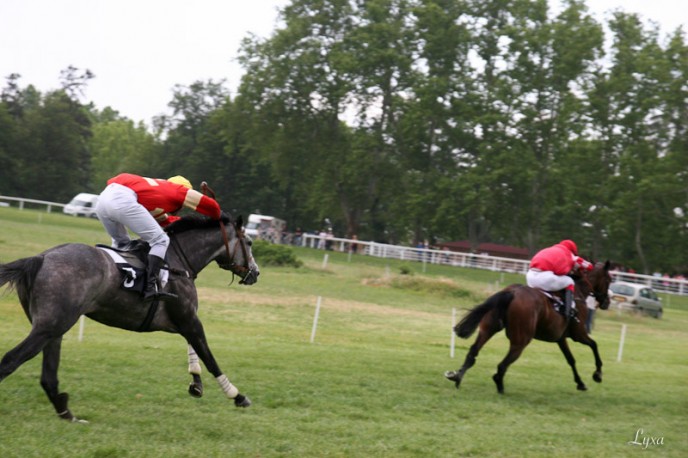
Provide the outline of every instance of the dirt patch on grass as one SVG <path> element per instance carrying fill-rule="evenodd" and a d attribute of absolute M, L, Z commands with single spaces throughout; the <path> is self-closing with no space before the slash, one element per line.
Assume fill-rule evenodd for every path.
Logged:
<path fill-rule="evenodd" d="M 391 288 L 425 294 L 432 294 L 445 297 L 468 298 L 474 298 L 474 291 L 461 286 L 451 279 L 442 277 L 438 278 L 434 278 L 411 275 L 401 275 L 399 276 L 391 276 L 370 278 L 364 279 L 362 283 L 367 286 Z"/>
<path fill-rule="evenodd" d="M 312 296 L 280 296 L 244 293 L 235 291 L 229 294 L 212 288 L 199 288 L 199 303 L 209 302 L 218 305 L 226 304 L 230 306 L 239 303 L 255 306 L 268 305 L 278 307 L 315 306 L 318 297 Z M 406 309 L 371 303 L 333 298 L 323 298 L 322 306 L 342 312 L 361 312 L 383 316 L 390 315 L 426 318 L 436 317 L 438 314 L 425 311 Z"/>

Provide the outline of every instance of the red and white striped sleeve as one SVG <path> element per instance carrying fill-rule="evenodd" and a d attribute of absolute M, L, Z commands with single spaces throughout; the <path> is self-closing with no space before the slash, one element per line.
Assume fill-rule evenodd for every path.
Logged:
<path fill-rule="evenodd" d="M 193 210 L 217 220 L 220 219 L 221 211 L 219 204 L 213 199 L 197 191 L 189 189 L 186 194 L 183 205 Z"/>

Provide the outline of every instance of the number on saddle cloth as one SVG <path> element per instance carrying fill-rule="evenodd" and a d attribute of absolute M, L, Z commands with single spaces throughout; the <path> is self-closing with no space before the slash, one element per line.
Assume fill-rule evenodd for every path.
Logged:
<path fill-rule="evenodd" d="M 122 277 L 121 288 L 129 291 L 134 291 L 142 294 L 145 288 L 145 279 L 147 255 L 150 248 L 147 242 L 139 240 L 135 240 L 128 243 L 125 247 L 115 248 L 105 245 L 99 244 L 95 246 L 107 253 L 115 263 Z"/>

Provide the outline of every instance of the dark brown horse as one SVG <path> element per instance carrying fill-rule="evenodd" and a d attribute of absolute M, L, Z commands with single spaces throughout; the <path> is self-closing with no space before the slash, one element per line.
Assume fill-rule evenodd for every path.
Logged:
<path fill-rule="evenodd" d="M 611 279 L 609 272 L 610 262 L 605 263 L 597 263 L 592 271 L 588 272 L 579 271 L 572 275 L 576 286 L 574 295 L 577 313 L 576 318 L 568 318 L 555 311 L 550 299 L 542 291 L 522 285 L 511 285 L 488 298 L 484 303 L 471 310 L 453 329 L 460 338 L 468 338 L 479 325 L 479 331 L 476 341 L 470 348 L 463 365 L 458 371 L 447 371 L 445 375 L 458 389 L 464 375 L 474 364 L 480 350 L 493 335 L 505 328 L 510 344 L 506 357 L 499 363 L 497 373 L 492 377 L 500 394 L 504 392 L 503 378 L 509 366 L 517 360 L 527 345 L 534 339 L 550 342 L 557 342 L 568 363 L 571 367 L 578 390 L 587 390 L 576 369 L 575 361 L 567 342 L 567 338 L 588 346 L 592 349 L 595 358 L 596 370 L 593 375 L 593 380 L 599 383 L 602 379 L 602 362 L 599 355 L 596 342 L 588 335 L 585 326 L 588 311 L 584 300 L 592 294 L 602 310 L 606 310 L 609 306 L 608 290 Z"/>

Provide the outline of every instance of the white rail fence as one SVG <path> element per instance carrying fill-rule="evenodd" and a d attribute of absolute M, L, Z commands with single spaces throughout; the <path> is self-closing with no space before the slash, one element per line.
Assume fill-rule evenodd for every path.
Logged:
<path fill-rule="evenodd" d="M 324 249 L 329 243 L 329 249 L 342 252 L 356 251 L 356 253 L 383 258 L 465 267 L 502 272 L 516 273 L 526 275 L 530 261 L 479 254 L 464 253 L 442 250 L 408 247 L 340 238 L 329 238 L 311 234 L 302 234 L 301 245 L 305 247 Z M 612 278 L 616 281 L 626 281 L 650 286 L 657 291 L 670 294 L 688 295 L 688 280 L 668 278 L 617 271 L 611 271 Z"/>
<path fill-rule="evenodd" d="M 17 202 L 18 208 L 22 211 L 27 203 L 32 206 L 45 207 L 47 214 L 51 212 L 53 207 L 64 208 L 65 204 L 41 200 L 22 198 L 12 197 L 8 196 L 0 195 L 0 206 L 4 206 L 6 207 L 12 205 L 8 202 Z"/>
<path fill-rule="evenodd" d="M 499 272 L 507 272 L 525 274 L 528 269 L 529 261 L 479 254 L 464 253 L 441 250 L 417 248 L 341 238 L 324 237 L 313 234 L 303 234 L 297 243 L 305 247 L 325 249 L 326 245 L 331 250 L 343 252 L 355 251 L 357 253 L 376 257 L 445 265 L 474 268 Z M 650 286 L 657 291 L 670 294 L 688 295 L 688 280 L 661 277 L 616 271 L 612 271 L 612 278 L 617 281 L 626 281 Z M 16 203 L 21 211 L 27 205 L 45 207 L 49 214 L 54 207 L 63 208 L 65 204 L 40 200 L 13 197 L 0 195 L 0 206 L 8 206 L 7 201 Z"/>

